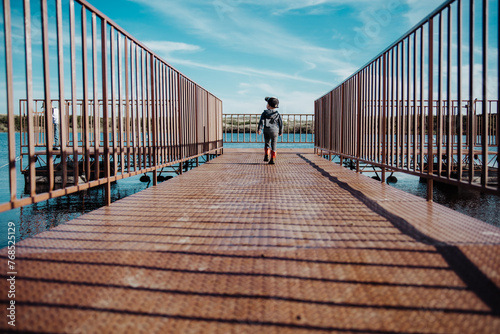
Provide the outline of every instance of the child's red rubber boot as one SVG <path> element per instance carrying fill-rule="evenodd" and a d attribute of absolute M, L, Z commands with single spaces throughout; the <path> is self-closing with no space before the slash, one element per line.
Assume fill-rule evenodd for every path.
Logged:
<path fill-rule="evenodd" d="M 271 151 L 271 161 L 270 159 L 269 164 L 275 164 L 276 157 L 276 153 L 275 151 Z"/>
<path fill-rule="evenodd" d="M 269 161 L 270 150 L 269 148 L 265 148 L 265 152 L 264 161 L 267 162 Z"/>

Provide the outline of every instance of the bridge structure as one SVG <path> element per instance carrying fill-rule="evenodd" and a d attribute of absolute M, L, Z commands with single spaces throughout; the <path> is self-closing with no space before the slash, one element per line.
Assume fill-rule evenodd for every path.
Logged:
<path fill-rule="evenodd" d="M 16 239 L 16 225 L 8 222 L 9 245 L 0 251 L 2 331 L 62 333 L 73 332 L 224 332 L 495 333 L 500 329 L 500 229 L 427 200 L 398 190 L 384 183 L 386 171 L 403 171 L 428 179 L 429 189 L 436 180 L 496 194 L 500 191 L 492 178 L 498 166 L 498 96 L 490 96 L 492 78 L 498 78 L 499 65 L 492 67 L 489 32 L 499 28 L 488 8 L 489 1 L 468 1 L 469 11 L 461 0 L 447 1 L 406 35 L 332 91 L 315 101 L 315 115 L 285 115 L 286 126 L 281 143 L 311 144 L 311 148 L 279 148 L 276 166 L 262 162 L 262 149 L 223 147 L 233 142 L 258 143 L 262 140 L 254 134 L 258 115 L 222 115 L 222 101 L 168 64 L 85 0 L 70 0 L 67 8 L 55 0 L 55 15 L 49 15 L 48 0 L 41 0 L 43 98 L 35 97 L 36 58 L 31 51 L 30 0 L 24 0 L 24 32 L 13 34 L 10 0 L 3 1 L 7 109 L 8 115 L 10 201 L 0 204 L 0 212 L 98 186 L 105 188 L 108 205 L 25 240 Z M 153 187 L 110 204 L 110 183 L 142 173 L 153 174 Z M 14 90 L 17 67 L 13 66 L 13 44 L 25 44 L 25 94 Z M 466 58 L 460 48 L 474 41 L 476 26 L 482 26 L 482 60 L 478 63 L 473 50 Z M 160 184 L 157 177 L 162 168 L 178 165 L 180 175 Z M 359 173 L 366 164 L 383 172 L 382 183 Z M 17 191 L 17 170 L 24 172 L 27 195 Z M 202 165 L 183 174 L 182 164 L 205 157 Z M 70 29 L 69 47 L 64 45 L 61 32 L 66 23 Z M 58 71 L 51 71 L 50 54 L 70 62 L 58 61 Z M 469 83 L 464 87 L 463 72 L 456 63 L 469 69 Z M 16 116 L 20 116 L 20 142 L 16 148 Z M 56 27 L 56 45 L 50 45 L 50 27 Z M 484 70 L 481 84 L 474 74 L 478 65 Z M 64 83 L 66 66 L 70 71 L 71 83 Z M 92 82 L 81 73 L 97 73 Z M 60 123 L 54 123 L 51 110 L 56 110 Z M 57 94 L 51 89 L 56 72 Z M 463 30 L 468 30 L 470 38 L 462 41 Z M 43 176 L 46 187 L 36 186 Z M 60 142 L 54 142 L 55 132 L 59 132 Z M 49 24 L 49 17 L 55 17 L 55 25 Z M 476 100 L 477 86 L 482 93 Z"/>

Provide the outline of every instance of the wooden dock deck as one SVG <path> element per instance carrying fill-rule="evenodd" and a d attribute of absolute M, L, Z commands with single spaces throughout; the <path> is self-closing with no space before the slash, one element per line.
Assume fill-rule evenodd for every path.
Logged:
<path fill-rule="evenodd" d="M 0 267 L 2 278 L 2 330 L 60 333 L 277 333 L 323 331 L 349 333 L 499 333 L 500 326 L 500 229 L 350 171 L 319 157 L 310 150 L 279 149 L 277 165 L 272 166 L 262 162 L 262 149 L 249 150 L 226 149 L 223 155 L 177 177 L 18 243 L 16 250 L 15 304 L 16 308 L 15 328 L 8 325 L 5 315 L 7 298 L 7 249 L 1 250 Z"/>

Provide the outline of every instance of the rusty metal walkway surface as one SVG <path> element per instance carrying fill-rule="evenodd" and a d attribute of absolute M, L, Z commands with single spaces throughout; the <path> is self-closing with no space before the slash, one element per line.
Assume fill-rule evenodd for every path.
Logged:
<path fill-rule="evenodd" d="M 413 196 L 327 161 L 308 150 L 279 149 L 277 164 L 273 166 L 263 163 L 261 150 L 226 150 L 225 154 L 191 171 L 19 243 L 16 249 L 16 329 L 30 332 L 133 333 L 277 333 L 322 331 L 357 333 L 497 333 L 500 329 L 500 229 Z M 2 302 L 6 302 L 7 249 L 1 250 Z M 3 316 L 1 331 L 12 329 Z"/>

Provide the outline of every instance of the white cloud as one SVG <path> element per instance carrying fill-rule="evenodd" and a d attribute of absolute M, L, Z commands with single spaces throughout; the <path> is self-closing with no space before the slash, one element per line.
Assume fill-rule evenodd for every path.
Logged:
<path fill-rule="evenodd" d="M 144 44 L 150 48 L 156 53 L 161 54 L 167 58 L 169 58 L 173 52 L 179 52 L 191 52 L 189 53 L 196 52 L 204 50 L 200 46 L 189 44 L 177 42 L 165 41 L 146 41 L 142 44 Z"/>
<path fill-rule="evenodd" d="M 444 2 L 443 0 L 436 2 L 436 0 L 406 0 L 409 9 L 404 15 L 408 21 L 409 27 L 412 27 L 417 24 L 434 11 L 440 4 Z"/>
<path fill-rule="evenodd" d="M 286 31 L 271 21 L 265 20 L 257 15 L 240 7 L 231 5 L 222 0 L 201 4 L 197 2 L 197 6 L 193 6 L 193 1 L 182 1 L 184 2 L 157 0 L 132 0 L 146 6 L 150 6 L 165 15 L 177 20 L 181 24 L 204 40 L 209 40 L 216 43 L 224 49 L 251 54 L 263 55 L 277 59 L 282 59 L 288 62 L 299 62 L 302 69 L 319 67 L 324 68 L 328 71 L 340 67 L 345 67 L 349 64 L 341 55 L 339 51 L 322 47 L 312 44 L 308 41 Z"/>
<path fill-rule="evenodd" d="M 284 86 L 280 87 L 276 85 L 271 85 L 266 82 L 255 82 L 253 83 L 240 83 L 239 88 L 238 95 L 219 96 L 224 100 L 224 113 L 253 113 L 257 114 L 261 112 L 265 109 L 266 104 L 264 100 L 264 96 L 275 96 L 279 98 L 280 102 L 279 112 L 285 114 L 313 114 L 314 100 L 319 97 L 317 92 L 310 91 L 308 92 L 300 90 L 287 90 Z"/>
<path fill-rule="evenodd" d="M 170 58 L 169 61 L 170 63 L 175 64 L 206 69 L 216 71 L 242 75 L 249 76 L 271 77 L 277 79 L 283 79 L 299 81 L 310 83 L 318 84 L 327 86 L 331 86 L 332 83 L 302 76 L 283 73 L 271 70 L 262 69 L 258 69 L 246 66 L 215 65 L 212 65 L 204 63 L 200 63 L 189 60 L 176 58 Z"/>

